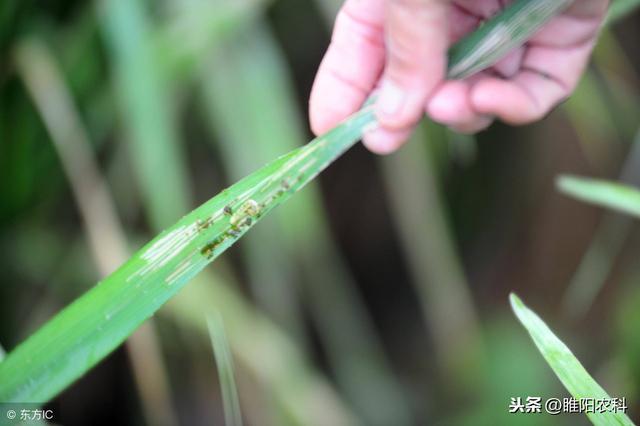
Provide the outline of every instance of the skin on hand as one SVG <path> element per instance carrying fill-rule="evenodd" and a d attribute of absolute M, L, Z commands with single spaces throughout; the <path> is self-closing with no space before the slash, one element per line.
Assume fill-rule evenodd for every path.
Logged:
<path fill-rule="evenodd" d="M 316 135 L 326 132 L 358 109 L 373 90 L 380 90 L 375 108 L 379 126 L 365 134 L 364 143 L 371 151 L 382 154 L 394 151 L 406 140 L 425 113 L 432 119 L 462 133 L 475 133 L 488 127 L 495 118 L 514 125 L 534 122 L 542 118 L 573 91 L 587 63 L 608 5 L 608 0 L 578 0 L 566 11 L 552 20 L 523 46 L 510 54 L 493 67 L 464 80 L 445 81 L 446 55 L 448 47 L 504 7 L 505 0 L 346 0 L 337 17 L 330 45 L 319 68 L 311 93 L 309 110 L 312 130 Z"/>

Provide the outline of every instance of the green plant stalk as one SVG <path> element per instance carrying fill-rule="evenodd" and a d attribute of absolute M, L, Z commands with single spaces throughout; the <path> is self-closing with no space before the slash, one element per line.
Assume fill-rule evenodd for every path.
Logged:
<path fill-rule="evenodd" d="M 632 57 L 623 49 L 621 42 L 610 27 L 606 26 L 600 33 L 598 40 L 592 55 L 593 72 L 603 78 L 600 83 L 602 94 L 598 102 L 608 109 L 600 121 L 605 121 L 609 116 L 609 126 L 613 126 L 620 140 L 624 143 L 635 138 L 637 131 L 638 122 L 637 118 L 640 112 L 640 75 L 636 72 Z"/>
<path fill-rule="evenodd" d="M 610 274 L 632 231 L 635 222 L 633 218 L 610 211 L 605 213 L 595 232 L 590 244 L 582 258 L 565 292 L 563 299 L 564 312 L 574 319 L 580 318 L 589 310 Z M 640 132 L 638 132 L 631 146 L 619 177 L 620 182 L 635 185 L 640 185 Z"/>
<path fill-rule="evenodd" d="M 165 13 L 170 19 L 168 24 L 161 26 L 153 36 L 157 60 L 160 65 L 168 71 L 168 80 L 180 79 L 182 75 L 191 73 L 202 57 L 208 56 L 216 45 L 231 35 L 236 34 L 243 23 L 252 18 L 261 15 L 274 0 L 246 0 L 203 2 L 186 2 L 178 0 L 168 1 Z"/>
<path fill-rule="evenodd" d="M 0 365 L 0 402 L 46 402 L 102 359 L 120 344 L 143 322 L 150 317 L 204 267 L 235 242 L 262 217 L 301 188 L 343 153 L 357 142 L 366 128 L 376 124 L 370 98 L 363 108 L 337 127 L 303 147 L 281 157 L 232 186 L 184 217 L 145 246 L 116 271 L 67 307 L 11 352 Z M 568 1 L 540 0 L 518 0 L 471 35 L 460 41 L 452 51 L 449 65 L 458 77 L 491 64 L 470 59 L 481 48 L 494 61 L 502 54 L 519 45 L 538 28 L 562 10 L 557 4 L 569 5 Z M 530 22 L 523 23 L 523 30 L 513 28 L 514 22 L 524 22 L 521 13 L 530 13 L 529 19 L 539 21 L 534 25 Z"/>
<path fill-rule="evenodd" d="M 615 22 L 634 12 L 640 7 L 640 0 L 614 0 L 612 3 L 608 13 L 606 22 L 611 23 Z"/>
<path fill-rule="evenodd" d="M 141 196 L 144 201 L 151 226 L 158 231 L 173 223 L 176 218 L 188 211 L 192 205 L 188 181 L 186 163 L 172 105 L 173 99 L 165 70 L 159 64 L 152 36 L 151 23 L 144 6 L 143 2 L 116 0 L 100 2 L 100 17 L 105 41 L 112 59 L 113 84 L 122 114 L 123 129 Z"/>
<path fill-rule="evenodd" d="M 446 210 L 440 192 L 432 155 L 432 145 L 438 137 L 445 137 L 444 132 L 428 132 L 427 123 L 421 123 L 409 144 L 396 154 L 380 159 L 393 219 L 403 245 L 427 328 L 434 341 L 434 354 L 446 378 L 457 377 L 456 383 L 472 383 L 477 379 L 472 372 L 478 371 L 477 365 L 483 360 L 477 318 L 462 265 L 447 223 Z"/>
<path fill-rule="evenodd" d="M 215 316 L 211 315 L 207 317 L 207 325 L 217 368 L 219 381 L 221 388 L 224 409 L 225 425 L 230 426 L 241 426 L 243 424 L 237 387 L 234 374 L 233 359 L 224 328 L 222 316 L 219 313 Z"/>
<path fill-rule="evenodd" d="M 637 126 L 637 118 L 640 112 L 640 103 L 635 88 L 638 78 L 629 59 L 610 28 L 603 28 L 592 56 L 592 61 L 596 71 L 588 70 L 573 95 L 562 107 L 574 129 L 589 161 L 596 169 L 604 167 L 611 161 L 609 152 L 613 142 L 624 143 L 633 140 L 619 176 L 619 182 L 638 186 L 640 182 L 640 136 Z M 611 271 L 628 238 L 630 229 L 634 224 L 634 219 L 608 211 L 602 219 L 563 296 L 563 312 L 572 319 L 580 318 L 589 310 Z M 616 0 L 610 8 L 608 18 L 613 15 L 615 7 L 627 0 Z M 611 24 L 613 20 L 607 19 L 606 24 Z M 628 3 L 640 3 L 635 0 Z M 602 81 L 596 77 L 602 75 Z"/>
<path fill-rule="evenodd" d="M 107 276 L 129 257 L 126 241 L 109 192 L 91 150 L 90 138 L 80 118 L 71 95 L 68 90 L 53 55 L 41 41 L 34 39 L 22 41 L 16 49 L 15 59 L 19 73 L 42 117 L 69 181 L 82 219 L 90 250 L 100 277 Z M 148 321 L 127 342 L 127 349 L 147 421 L 160 425 L 178 424 L 172 408 L 168 382 L 153 321 Z"/>
<path fill-rule="evenodd" d="M 233 349 L 234 359 L 238 361 L 238 372 L 255 380 L 259 388 L 268 392 L 269 399 L 273 400 L 268 409 L 282 413 L 290 425 L 321 426 L 326 425 L 345 426 L 359 424 L 357 418 L 323 373 L 317 371 L 293 341 L 258 310 L 240 296 L 227 284 L 228 280 L 211 280 L 204 274 L 200 274 L 158 313 L 163 317 L 173 321 L 187 333 L 197 333 L 202 340 L 208 338 L 208 330 L 204 318 L 218 313 L 222 315 L 230 345 Z M 251 415 L 251 409 L 246 414 Z"/>
<path fill-rule="evenodd" d="M 513 310 L 520 321 L 528 331 L 535 344 L 551 368 L 572 396 L 577 399 L 591 398 L 600 399 L 611 399 L 607 393 L 590 375 L 570 350 L 548 327 L 540 317 L 526 306 L 513 292 L 510 296 L 510 302 Z M 602 412 L 586 413 L 590 420 L 597 426 L 614 425 L 623 425 L 632 426 L 633 422 L 623 412 Z"/>

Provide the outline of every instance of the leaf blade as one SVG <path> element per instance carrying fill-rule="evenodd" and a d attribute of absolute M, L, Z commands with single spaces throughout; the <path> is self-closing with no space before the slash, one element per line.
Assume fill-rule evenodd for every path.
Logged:
<path fill-rule="evenodd" d="M 579 399 L 588 398 L 611 399 L 607 393 L 590 375 L 584 367 L 567 346 L 555 335 L 538 315 L 526 306 L 518 296 L 513 293 L 510 296 L 510 303 L 513 310 L 519 320 L 528 332 L 538 349 L 561 382 L 574 398 Z M 634 425 L 624 413 L 602 413 L 595 412 L 586 414 L 595 425 Z"/>
<path fill-rule="evenodd" d="M 578 177 L 574 176 L 564 175 L 557 178 L 556 185 L 560 191 L 577 199 L 583 201 L 593 204 L 610 208 L 636 217 L 640 217 L 640 191 L 633 186 L 602 180 Z"/>

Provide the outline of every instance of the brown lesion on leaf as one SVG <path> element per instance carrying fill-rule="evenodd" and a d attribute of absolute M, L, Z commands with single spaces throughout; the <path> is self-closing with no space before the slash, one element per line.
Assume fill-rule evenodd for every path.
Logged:
<path fill-rule="evenodd" d="M 225 236 L 220 236 L 205 245 L 200 251 L 201 254 L 209 260 L 213 258 L 215 251 L 225 239 Z"/>

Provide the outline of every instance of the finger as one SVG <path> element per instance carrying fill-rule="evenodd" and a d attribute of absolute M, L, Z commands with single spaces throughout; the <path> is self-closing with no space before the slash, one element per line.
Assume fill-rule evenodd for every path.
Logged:
<path fill-rule="evenodd" d="M 573 2 L 569 8 L 563 14 L 581 18 L 586 18 L 599 16 L 603 18 L 610 3 L 610 0 L 578 0 Z"/>
<path fill-rule="evenodd" d="M 501 76 L 505 78 L 510 78 L 516 75 L 518 71 L 521 67 L 525 54 L 525 49 L 521 47 L 512 51 L 494 65 L 493 65 L 492 69 L 496 72 Z"/>
<path fill-rule="evenodd" d="M 563 47 L 569 48 L 574 45 L 583 43 L 588 40 L 594 37 L 600 28 L 601 18 L 588 18 L 582 19 L 561 15 L 551 20 L 548 24 L 529 40 L 529 45 L 534 46 Z"/>
<path fill-rule="evenodd" d="M 483 18 L 480 16 L 466 9 L 459 6 L 454 1 L 451 5 L 449 15 L 449 43 L 452 44 L 456 42 L 466 35 L 472 32 L 482 22 Z"/>
<path fill-rule="evenodd" d="M 384 64 L 383 11 L 383 0 L 347 0 L 338 14 L 330 45 L 321 63 L 311 91 L 309 109 L 311 128 L 316 135 L 326 132 L 360 107 L 378 80 Z"/>
<path fill-rule="evenodd" d="M 553 19 L 542 29 L 531 38 L 529 42 L 530 45 L 541 45 L 551 47 L 570 47 L 581 44 L 594 37 L 599 30 L 606 12 L 608 0 L 578 0 L 566 11 Z"/>
<path fill-rule="evenodd" d="M 386 64 L 381 86 L 380 94 L 376 107 L 376 114 L 382 126 L 388 129 L 404 130 L 412 126 L 420 119 L 425 101 L 437 84 L 443 80 L 446 63 L 446 52 L 448 36 L 447 29 L 447 0 L 387 0 L 385 10 Z"/>
<path fill-rule="evenodd" d="M 500 11 L 503 7 L 503 1 L 499 0 L 455 0 L 455 6 L 468 14 L 475 16 L 481 20 L 485 20 L 490 18 Z M 511 1 L 504 1 L 505 5 Z"/>
<path fill-rule="evenodd" d="M 485 115 L 479 114 L 473 109 L 470 99 L 470 91 L 472 86 L 472 82 L 467 80 L 463 81 L 455 80 L 457 81 L 448 81 L 439 87 L 433 96 L 428 102 L 425 110 L 431 119 L 439 123 L 447 126 L 460 133 L 475 133 L 488 127 L 493 121 L 492 117 Z"/>
<path fill-rule="evenodd" d="M 363 137 L 363 144 L 371 151 L 378 154 L 385 155 L 393 152 L 399 148 L 410 136 L 414 129 L 414 126 L 400 130 L 393 130 L 380 127 L 366 132 Z"/>
<path fill-rule="evenodd" d="M 593 46 L 593 40 L 571 49 L 540 47 L 530 47 L 524 59 L 521 71 L 511 81 L 488 77 L 478 82 L 471 91 L 471 103 L 473 108 L 481 114 L 494 115 L 511 124 L 525 124 L 541 119 L 556 105 L 570 94 L 574 89 L 584 69 Z"/>

